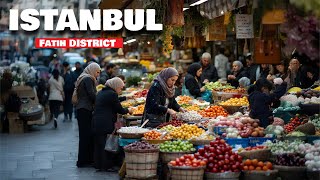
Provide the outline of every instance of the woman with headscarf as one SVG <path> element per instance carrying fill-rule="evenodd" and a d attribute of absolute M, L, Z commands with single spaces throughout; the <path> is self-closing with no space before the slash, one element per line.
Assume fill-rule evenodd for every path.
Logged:
<path fill-rule="evenodd" d="M 64 81 L 59 72 L 56 68 L 52 71 L 52 75 L 48 82 L 49 86 L 49 101 L 50 111 L 53 116 L 54 120 L 54 128 L 57 128 L 57 121 L 60 111 L 60 106 L 61 106 L 64 99 L 64 90 L 63 92 Z"/>
<path fill-rule="evenodd" d="M 239 81 L 242 77 L 246 77 L 246 73 L 243 68 L 243 64 L 239 61 L 234 61 L 233 63 L 233 67 L 232 72 L 229 76 L 228 74 L 228 80 L 227 82 L 231 84 L 233 86 L 237 88 L 238 86 L 239 88 Z"/>
<path fill-rule="evenodd" d="M 94 106 L 96 98 L 96 88 L 97 82 L 96 78 L 100 75 L 100 66 L 96 63 L 90 63 L 84 70 L 77 80 L 75 86 L 75 90 L 77 93 L 78 101 L 75 106 L 77 111 L 77 115 L 79 134 L 79 143 L 78 156 L 77 167 L 85 167 L 91 165 L 93 162 L 93 137 L 92 130 L 91 125 L 92 127 L 92 113 L 94 109 Z"/>
<path fill-rule="evenodd" d="M 146 125 L 146 127 L 151 127 L 153 128 L 168 120 L 169 116 L 166 115 L 174 115 L 178 111 L 184 111 L 177 103 L 174 96 L 175 92 L 175 83 L 177 80 L 179 75 L 177 70 L 171 67 L 163 69 L 157 77 L 155 78 L 153 83 L 149 90 L 146 101 L 145 110 L 143 120 L 149 119 L 149 121 Z"/>
<path fill-rule="evenodd" d="M 200 81 L 200 77 L 202 73 L 202 68 L 200 64 L 198 63 L 193 63 L 188 67 L 187 74 L 185 78 L 185 82 L 184 83 L 185 88 L 189 91 L 190 95 L 194 97 L 194 98 L 201 97 L 201 93 L 205 91 L 205 89 L 202 85 Z"/>
<path fill-rule="evenodd" d="M 115 124 L 117 120 L 117 114 L 127 114 L 130 110 L 123 108 L 120 103 L 118 95 L 120 94 L 124 86 L 124 82 L 118 77 L 115 77 L 106 81 L 106 87 L 101 90 L 96 96 L 95 109 L 93 116 L 93 122 L 94 142 L 95 146 L 94 147 L 94 167 L 101 171 L 114 171 L 112 168 L 115 162 L 114 161 L 115 158 L 113 154 L 109 152 L 105 152 L 104 149 L 106 141 L 107 136 L 113 133 L 115 129 Z"/>

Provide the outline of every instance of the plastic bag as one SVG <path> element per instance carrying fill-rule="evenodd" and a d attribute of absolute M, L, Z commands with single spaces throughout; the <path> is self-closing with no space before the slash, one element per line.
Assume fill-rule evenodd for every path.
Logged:
<path fill-rule="evenodd" d="M 212 102 L 212 91 L 208 90 L 207 90 L 201 94 L 201 96 L 203 100 L 208 102 Z"/>
<path fill-rule="evenodd" d="M 105 147 L 104 149 L 109 152 L 113 153 L 117 153 L 119 150 L 119 136 L 112 134 L 111 134 L 107 136 L 106 140 Z"/>

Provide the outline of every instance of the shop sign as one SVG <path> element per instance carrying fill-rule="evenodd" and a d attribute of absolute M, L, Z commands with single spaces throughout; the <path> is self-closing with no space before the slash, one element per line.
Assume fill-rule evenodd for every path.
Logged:
<path fill-rule="evenodd" d="M 226 34 L 227 34 L 226 30 L 226 26 L 224 24 L 224 16 L 220 16 L 220 17 L 214 19 L 212 23 L 207 27 L 206 32 L 206 41 L 225 41 L 226 39 Z"/>
<path fill-rule="evenodd" d="M 248 14 L 237 14 L 236 17 L 236 38 L 239 39 L 249 39 L 254 37 L 253 24 L 253 16 Z"/>

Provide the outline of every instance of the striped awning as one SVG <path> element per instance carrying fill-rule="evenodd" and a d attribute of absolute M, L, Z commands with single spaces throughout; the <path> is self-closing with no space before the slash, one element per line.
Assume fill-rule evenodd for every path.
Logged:
<path fill-rule="evenodd" d="M 207 18 L 209 19 L 213 19 L 220 16 L 224 15 L 224 13 L 241 7 L 246 6 L 246 0 L 210 0 L 206 2 L 201 4 L 197 7 L 198 9 L 198 10 L 202 16 Z"/>

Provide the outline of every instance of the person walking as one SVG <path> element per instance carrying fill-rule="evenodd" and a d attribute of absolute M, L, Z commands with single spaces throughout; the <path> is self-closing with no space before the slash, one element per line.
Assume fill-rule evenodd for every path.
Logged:
<path fill-rule="evenodd" d="M 121 92 L 124 86 L 124 82 L 118 77 L 114 77 L 114 78 L 107 80 L 105 88 L 98 92 L 95 104 L 95 110 L 93 116 L 93 121 L 94 143 L 94 167 L 100 171 L 105 171 L 114 172 L 113 166 L 116 162 L 114 161 L 115 157 L 115 154 L 108 152 L 104 150 L 107 136 L 113 133 L 115 129 L 115 124 L 117 120 L 117 114 L 126 114 L 133 111 L 131 109 L 123 108 L 119 100 L 118 96 Z"/>
<path fill-rule="evenodd" d="M 64 62 L 63 65 L 64 69 L 63 71 L 64 85 L 63 90 L 64 88 L 64 93 L 65 97 L 63 105 L 64 107 L 64 122 L 71 121 L 72 121 L 73 107 L 72 100 L 72 96 L 74 88 L 75 79 L 74 79 L 72 74 L 70 70 L 70 67 L 68 62 Z"/>
<path fill-rule="evenodd" d="M 60 111 L 60 106 L 61 106 L 64 99 L 64 90 L 63 92 L 64 81 L 62 77 L 60 75 L 59 70 L 55 69 L 52 71 L 52 75 L 48 82 L 49 84 L 49 101 L 50 111 L 53 116 L 54 120 L 54 127 L 56 130 L 57 126 L 57 121 Z"/>
<path fill-rule="evenodd" d="M 78 78 L 75 84 L 75 90 L 77 94 L 78 101 L 75 105 L 77 110 L 77 117 L 79 133 L 79 139 L 78 156 L 77 167 L 82 168 L 80 167 L 85 167 L 90 166 L 93 162 L 93 145 L 92 122 L 92 115 L 96 98 L 96 86 L 97 82 L 96 78 L 100 75 L 100 66 L 96 63 L 90 63 L 84 70 L 82 74 Z"/>

